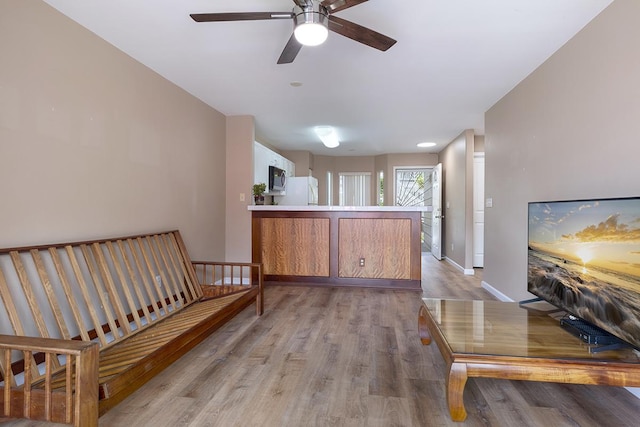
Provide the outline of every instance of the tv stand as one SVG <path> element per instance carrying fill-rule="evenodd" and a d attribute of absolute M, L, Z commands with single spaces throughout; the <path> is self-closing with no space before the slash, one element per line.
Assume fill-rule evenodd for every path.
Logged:
<path fill-rule="evenodd" d="M 427 345 L 435 341 L 448 367 L 446 386 L 446 396 L 451 418 L 455 421 L 463 421 L 467 416 L 463 401 L 463 393 L 468 377 L 475 377 L 583 384 L 593 384 L 632 387 L 640 387 L 640 354 L 631 348 L 614 349 L 609 348 L 593 353 L 590 346 L 577 338 L 561 332 L 558 320 L 541 311 L 527 309 L 514 302 L 431 299 L 424 298 L 420 309 L 418 329 L 422 343 Z"/>
<path fill-rule="evenodd" d="M 530 299 L 519 301 L 519 303 L 517 303 L 521 306 L 537 302 L 540 302 L 545 301 L 542 298 L 538 297 Z"/>
<path fill-rule="evenodd" d="M 528 310 L 533 310 L 544 313 L 549 314 L 558 313 L 564 311 L 557 307 L 552 305 L 540 297 L 519 301 L 518 304 L 519 306 Z M 550 308 L 543 310 L 537 308 L 529 307 L 530 304 L 534 304 L 539 302 L 543 303 Z"/>

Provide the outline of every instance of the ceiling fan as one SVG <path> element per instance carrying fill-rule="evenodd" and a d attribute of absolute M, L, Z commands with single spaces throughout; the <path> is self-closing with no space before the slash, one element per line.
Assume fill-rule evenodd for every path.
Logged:
<path fill-rule="evenodd" d="M 255 20 L 288 19 L 293 19 L 294 25 L 294 31 L 276 63 L 281 64 L 293 62 L 303 45 L 314 45 L 321 44 L 326 38 L 329 30 L 379 50 L 385 51 L 395 44 L 395 40 L 377 32 L 349 21 L 333 16 L 333 14 L 340 11 L 368 1 L 369 0 L 292 0 L 296 4 L 291 12 L 249 12 L 227 13 L 210 13 L 190 14 L 191 18 L 197 22 L 209 22 Z"/>

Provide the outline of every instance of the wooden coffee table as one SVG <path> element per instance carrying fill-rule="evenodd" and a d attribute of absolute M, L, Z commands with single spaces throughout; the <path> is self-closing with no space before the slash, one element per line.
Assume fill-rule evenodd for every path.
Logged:
<path fill-rule="evenodd" d="M 593 353 L 587 345 L 561 328 L 557 314 L 541 311 L 532 305 L 521 306 L 517 303 L 490 301 L 432 299 L 425 298 L 419 312 L 419 332 L 422 343 L 427 345 L 435 341 L 447 365 L 446 395 L 451 418 L 455 421 L 464 421 L 467 415 L 463 401 L 463 392 L 468 377 L 475 377 L 552 382 L 640 387 L 640 357 L 638 352 L 630 348 Z M 548 310 L 552 307 L 544 303 L 543 307 Z"/>

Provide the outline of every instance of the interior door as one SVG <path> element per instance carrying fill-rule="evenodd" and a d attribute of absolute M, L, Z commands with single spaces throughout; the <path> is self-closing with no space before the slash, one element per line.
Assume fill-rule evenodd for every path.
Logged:
<path fill-rule="evenodd" d="M 436 259 L 441 260 L 442 258 L 441 238 L 442 232 L 442 220 L 444 217 L 442 214 L 442 187 L 441 183 L 442 179 L 442 164 L 440 163 L 435 167 L 434 167 L 431 173 L 431 180 L 433 185 L 432 190 L 432 204 L 433 208 L 432 213 L 432 235 L 431 252 Z"/>

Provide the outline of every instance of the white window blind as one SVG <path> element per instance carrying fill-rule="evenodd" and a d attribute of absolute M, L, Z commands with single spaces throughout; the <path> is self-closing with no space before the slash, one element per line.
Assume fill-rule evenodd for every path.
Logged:
<path fill-rule="evenodd" d="M 339 173 L 339 206 L 369 206 L 371 197 L 371 173 L 346 173 Z"/>
<path fill-rule="evenodd" d="M 331 171 L 327 171 L 327 205 L 331 206 L 334 204 L 333 195 L 333 175 Z"/>

